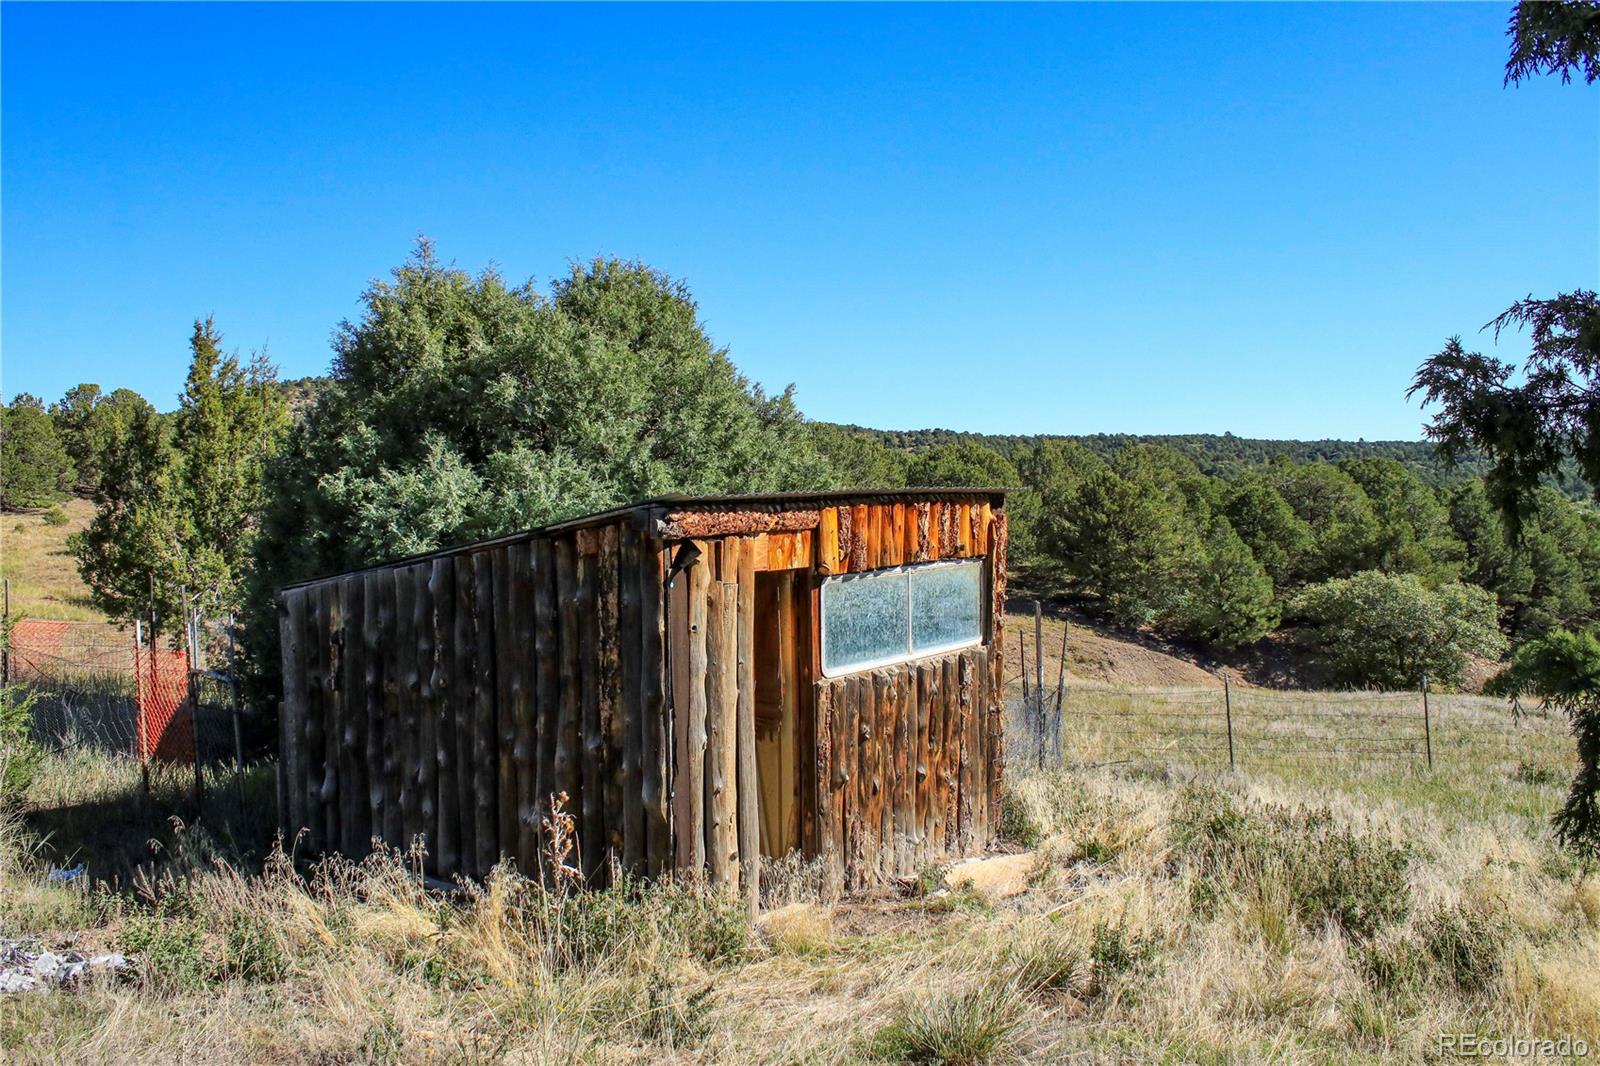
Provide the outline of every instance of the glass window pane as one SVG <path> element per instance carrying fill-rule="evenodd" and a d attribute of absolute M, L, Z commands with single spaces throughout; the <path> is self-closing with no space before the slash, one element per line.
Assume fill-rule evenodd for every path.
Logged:
<path fill-rule="evenodd" d="M 918 569 L 911 572 L 912 630 L 913 653 L 919 653 L 981 641 L 981 562 L 974 561 Z"/>
<path fill-rule="evenodd" d="M 908 655 L 908 606 L 907 575 L 904 571 L 831 578 L 824 582 L 822 593 L 823 637 L 823 670 L 829 677 L 863 665 L 903 659 Z"/>

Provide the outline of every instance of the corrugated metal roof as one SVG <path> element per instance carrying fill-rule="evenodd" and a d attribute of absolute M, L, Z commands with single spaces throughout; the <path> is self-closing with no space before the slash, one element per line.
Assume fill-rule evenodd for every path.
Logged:
<path fill-rule="evenodd" d="M 867 490 L 820 490 L 778 493 L 709 496 L 669 495 L 654 497 L 623 506 L 497 537 L 442 548 L 372 564 L 368 566 L 294 581 L 281 586 L 280 592 L 354 574 L 396 567 L 606 523 L 642 510 L 655 509 L 665 512 L 687 510 L 791 510 L 832 504 L 861 503 L 915 499 L 928 501 L 989 495 L 1001 502 L 1010 489 L 998 487 L 954 487 L 890 488 Z"/>

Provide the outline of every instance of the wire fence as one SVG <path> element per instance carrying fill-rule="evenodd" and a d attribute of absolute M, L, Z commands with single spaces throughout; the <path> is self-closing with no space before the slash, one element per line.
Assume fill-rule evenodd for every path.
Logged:
<path fill-rule="evenodd" d="M 1015 766 L 1183 765 L 1209 769 L 1394 774 L 1478 769 L 1494 764 L 1514 767 L 1570 757 L 1571 741 L 1563 719 L 1544 710 L 1490 697 L 1432 692 L 1424 682 L 1414 691 L 1311 691 L 1264 688 L 1218 679 L 1215 685 L 1160 688 L 1069 683 L 1067 670 L 1058 663 L 1055 677 L 1047 677 L 1023 645 L 1015 675 L 1008 681 L 1008 763 Z"/>
<path fill-rule="evenodd" d="M 1154 689 L 1073 685 L 1064 689 L 1059 719 L 1050 700 L 1042 717 L 1031 694 L 1025 701 L 1016 685 L 1008 698 L 1013 742 L 1011 760 L 1039 766 L 1083 766 L 1131 763 L 1179 763 L 1206 768 L 1241 770 L 1327 767 L 1366 774 L 1461 769 L 1492 761 L 1533 762 L 1571 749 L 1561 719 L 1541 711 L 1529 713 L 1506 701 L 1480 696 L 1434 693 L 1285 691 L 1231 685 L 1208 688 Z"/>

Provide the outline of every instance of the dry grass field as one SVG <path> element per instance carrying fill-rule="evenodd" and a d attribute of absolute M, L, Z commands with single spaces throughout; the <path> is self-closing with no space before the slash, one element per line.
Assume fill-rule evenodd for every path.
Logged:
<path fill-rule="evenodd" d="M 599 894 L 547 893 L 507 872 L 448 897 L 422 889 L 400 855 L 298 868 L 266 846 L 271 810 L 271 767 L 212 781 L 206 814 L 184 828 L 164 817 L 183 808 L 184 774 L 159 779 L 154 804 L 140 804 L 136 766 L 85 751 L 54 757 L 34 786 L 25 819 L 7 821 L 0 847 L 0 936 L 83 950 L 114 947 L 135 958 L 134 971 L 75 989 L 0 998 L 0 1057 L 17 1062 L 175 1063 L 868 1062 L 1385 1062 L 1434 1060 L 1439 1034 L 1600 1040 L 1600 885 L 1552 844 L 1547 826 L 1574 761 L 1560 723 L 1480 701 L 1443 711 L 1510 739 L 1451 747 L 1435 766 L 1304 762 L 1227 768 L 1158 749 L 1095 766 L 1092 733 L 1067 743 L 1068 769 L 1010 769 L 1006 809 L 1009 849 L 1028 852 L 1013 893 L 947 886 L 943 870 L 880 898 L 831 899 L 801 865 L 774 872 L 761 921 L 749 927 L 737 906 L 688 885 L 631 886 Z M 1120 694 L 1124 725 L 1161 730 L 1161 702 L 1145 693 Z M 79 862 L 118 887 L 46 883 L 47 867 Z M 1339 711 L 1337 698 L 1307 693 L 1300 710 Z"/>
<path fill-rule="evenodd" d="M 95 511 L 92 502 L 74 497 L 60 506 L 68 521 L 63 525 L 51 525 L 47 520 L 48 510 L 0 514 L 0 575 L 11 582 L 11 606 L 13 616 L 81 621 L 105 621 L 104 616 L 94 609 L 67 548 L 67 537 L 87 526 Z"/>

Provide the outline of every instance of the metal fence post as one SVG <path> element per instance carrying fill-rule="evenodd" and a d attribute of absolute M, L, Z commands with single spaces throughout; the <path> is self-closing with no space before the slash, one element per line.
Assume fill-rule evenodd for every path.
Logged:
<path fill-rule="evenodd" d="M 1231 707 L 1231 686 L 1228 676 L 1224 675 L 1225 718 L 1230 772 L 1235 771 L 1236 767 L 1235 745 Z"/>
<path fill-rule="evenodd" d="M 8 578 L 3 580 L 3 607 L 0 607 L 0 631 L 4 632 L 5 638 L 0 644 L 0 684 L 9 684 L 10 678 L 10 639 L 9 635 L 10 621 L 10 582 Z"/>
<path fill-rule="evenodd" d="M 1431 738 L 1431 718 L 1428 679 L 1425 673 L 1421 680 L 1421 689 L 1424 717 L 1425 744 L 1427 768 L 1432 771 L 1434 765 Z"/>
<path fill-rule="evenodd" d="M 231 699 L 231 712 L 235 750 L 235 770 L 242 768 L 243 756 L 242 721 L 242 707 L 237 668 L 237 654 L 235 642 L 235 616 L 231 613 L 228 618 L 228 674 Z"/>

